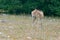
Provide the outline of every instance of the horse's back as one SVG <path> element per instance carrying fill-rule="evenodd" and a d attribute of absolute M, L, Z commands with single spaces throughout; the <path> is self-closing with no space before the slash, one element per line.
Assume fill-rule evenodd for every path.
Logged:
<path fill-rule="evenodd" d="M 40 18 L 44 17 L 43 11 L 37 10 L 33 10 L 32 12 L 32 16 L 39 17 Z"/>

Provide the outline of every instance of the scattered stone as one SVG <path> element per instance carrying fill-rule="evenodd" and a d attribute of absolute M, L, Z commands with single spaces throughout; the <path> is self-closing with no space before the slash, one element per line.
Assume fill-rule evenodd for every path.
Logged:
<path fill-rule="evenodd" d="M 27 39 L 33 39 L 31 37 L 27 37 Z"/>
<path fill-rule="evenodd" d="M 7 37 L 10 38 L 9 34 Z"/>
<path fill-rule="evenodd" d="M 0 35 L 4 33 L 0 32 Z"/>

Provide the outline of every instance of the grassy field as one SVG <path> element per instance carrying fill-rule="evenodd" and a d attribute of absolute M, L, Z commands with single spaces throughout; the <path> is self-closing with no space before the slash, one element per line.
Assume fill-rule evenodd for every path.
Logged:
<path fill-rule="evenodd" d="M 39 24 L 40 21 L 37 22 L 36 20 L 37 23 L 33 26 L 32 25 L 32 20 L 31 16 L 27 16 L 23 15 L 25 16 L 21 15 L 17 15 L 19 16 L 13 15 L 0 15 L 0 40 L 60 40 L 60 18 L 59 18 L 45 17 L 42 21 L 42 27 L 41 24 Z"/>

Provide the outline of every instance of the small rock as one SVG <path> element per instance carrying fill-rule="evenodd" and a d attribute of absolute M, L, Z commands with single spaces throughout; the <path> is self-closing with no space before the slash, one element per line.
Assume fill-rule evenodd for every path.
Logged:
<path fill-rule="evenodd" d="M 10 38 L 9 34 L 7 37 Z"/>
<path fill-rule="evenodd" d="M 0 36 L 2 33 L 3 32 L 0 32 Z"/>
<path fill-rule="evenodd" d="M 27 37 L 27 39 L 33 39 L 31 37 Z"/>

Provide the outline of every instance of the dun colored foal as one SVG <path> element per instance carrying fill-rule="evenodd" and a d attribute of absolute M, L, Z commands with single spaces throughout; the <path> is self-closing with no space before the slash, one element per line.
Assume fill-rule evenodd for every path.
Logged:
<path fill-rule="evenodd" d="M 32 18 L 32 22 L 35 23 L 35 20 L 39 18 L 40 20 L 41 23 L 41 19 L 45 18 L 44 17 L 44 15 L 43 11 L 35 9 L 31 12 Z"/>

